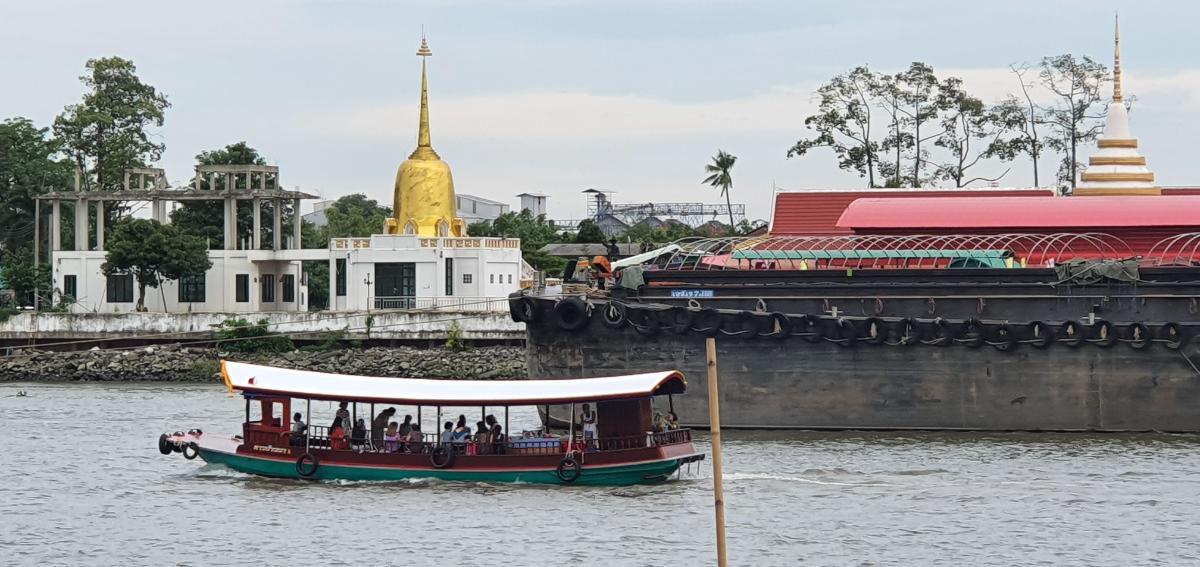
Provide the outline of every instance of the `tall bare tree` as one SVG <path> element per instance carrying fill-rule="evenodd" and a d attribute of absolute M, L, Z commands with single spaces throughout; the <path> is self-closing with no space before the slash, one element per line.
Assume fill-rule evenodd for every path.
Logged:
<path fill-rule="evenodd" d="M 1077 152 L 1079 144 L 1093 141 L 1102 130 L 1105 110 L 1102 104 L 1097 112 L 1095 106 L 1102 100 L 1101 89 L 1110 79 L 1108 68 L 1086 56 L 1078 58 L 1070 54 L 1042 58 L 1039 74 L 1042 84 L 1055 96 L 1055 103 L 1046 107 L 1045 111 L 1049 125 L 1054 134 L 1046 140 L 1048 146 L 1063 153 L 1063 159 L 1059 171 L 1059 180 L 1075 188 L 1079 163 Z"/>
<path fill-rule="evenodd" d="M 949 77 L 939 85 L 938 107 L 942 109 L 941 123 L 942 133 L 935 141 L 935 145 L 945 149 L 949 154 L 948 159 L 938 166 L 935 177 L 953 182 L 955 186 L 961 188 L 977 181 L 996 181 L 1008 174 L 1009 169 L 995 177 L 978 176 L 967 178 L 968 171 L 993 154 L 993 148 L 1004 141 L 1000 138 L 1005 129 L 995 114 L 979 99 L 964 91 L 961 78 Z"/>
<path fill-rule="evenodd" d="M 865 66 L 860 66 L 834 78 L 817 90 L 817 97 L 819 101 L 817 113 L 805 119 L 805 126 L 816 133 L 815 137 L 799 140 L 787 153 L 788 158 L 805 155 L 813 148 L 832 148 L 837 156 L 840 169 L 857 171 L 861 177 L 867 177 L 867 187 L 876 187 L 875 175 L 879 145 L 872 133 L 872 92 L 877 77 Z"/>
<path fill-rule="evenodd" d="M 1005 138 L 990 148 L 990 155 L 1006 161 L 1014 160 L 1017 155 L 1024 154 L 1030 157 L 1032 168 L 1034 186 L 1040 186 L 1039 163 L 1045 147 L 1045 142 L 1038 129 L 1046 125 L 1047 118 L 1043 109 L 1034 102 L 1032 91 L 1037 86 L 1025 77 L 1032 70 L 1028 64 L 1023 63 L 1018 65 L 1010 65 L 1010 69 L 1017 79 L 1021 92 L 1019 96 L 1011 94 L 1003 99 L 995 106 L 993 111 L 1007 133 Z"/>

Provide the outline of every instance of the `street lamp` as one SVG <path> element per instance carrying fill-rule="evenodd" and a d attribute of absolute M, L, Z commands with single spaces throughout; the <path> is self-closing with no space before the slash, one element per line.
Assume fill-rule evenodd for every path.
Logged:
<path fill-rule="evenodd" d="M 371 287 L 373 283 L 371 279 L 371 275 L 369 274 L 362 280 L 367 287 L 367 301 L 367 312 L 369 313 L 371 306 L 372 301 L 371 292 Z"/>

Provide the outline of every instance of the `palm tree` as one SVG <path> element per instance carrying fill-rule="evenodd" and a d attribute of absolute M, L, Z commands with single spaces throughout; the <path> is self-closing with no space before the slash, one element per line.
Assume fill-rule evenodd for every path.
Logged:
<path fill-rule="evenodd" d="M 729 191 L 733 184 L 731 171 L 738 157 L 719 150 L 717 155 L 712 158 L 712 163 L 705 166 L 705 171 L 710 174 L 701 182 L 716 188 L 721 188 L 721 193 L 726 199 L 729 216 L 730 230 L 735 230 Z"/>

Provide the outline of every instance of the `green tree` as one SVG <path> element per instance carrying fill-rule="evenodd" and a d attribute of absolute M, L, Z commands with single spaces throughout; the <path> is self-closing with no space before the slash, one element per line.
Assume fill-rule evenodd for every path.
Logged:
<path fill-rule="evenodd" d="M 501 215 L 493 221 L 485 221 L 473 224 L 468 227 L 469 236 L 484 236 L 514 238 L 520 238 L 523 259 L 536 269 L 552 273 L 561 271 L 566 263 L 564 259 L 547 255 L 539 251 L 547 244 L 563 242 L 563 238 L 553 223 L 541 215 L 535 216 L 526 208 L 519 213 L 510 212 Z"/>
<path fill-rule="evenodd" d="M 30 120 L 23 118 L 10 118 L 0 123 L 0 251 L 14 251 L 19 248 L 32 247 L 35 225 L 35 197 L 50 190 L 68 189 L 71 179 L 71 164 L 61 157 L 62 143 L 50 136 L 48 128 L 37 128 Z"/>
<path fill-rule="evenodd" d="M 900 87 L 900 99 L 903 103 L 898 109 L 905 117 L 902 122 L 911 130 L 912 158 L 911 187 L 921 187 L 926 179 L 924 172 L 929 163 L 928 152 L 921 147 L 924 143 L 938 138 L 941 134 L 940 130 L 926 128 L 922 135 L 923 126 L 930 122 L 936 124 L 941 107 L 939 103 L 939 81 L 931 67 L 921 62 L 912 62 L 909 68 L 896 76 L 896 82 Z"/>
<path fill-rule="evenodd" d="M 1034 102 L 1031 92 L 1036 86 L 1024 77 L 1030 72 L 1030 66 L 1026 64 L 1009 66 L 1011 71 L 1017 79 L 1021 89 L 1021 96 L 1010 94 L 995 105 L 993 112 L 1007 136 L 989 149 L 990 157 L 997 157 L 1004 161 L 1011 161 L 1021 154 L 1029 156 L 1032 168 L 1034 187 L 1040 186 L 1039 161 L 1046 146 L 1043 136 L 1039 129 L 1048 123 L 1044 110 Z"/>
<path fill-rule="evenodd" d="M 729 213 L 730 227 L 735 226 L 731 203 L 730 190 L 733 185 L 731 171 L 735 164 L 737 157 L 720 150 L 717 155 L 712 158 L 712 163 L 705 165 L 705 172 L 710 174 L 701 182 L 720 189 L 727 202 L 727 212 Z"/>
<path fill-rule="evenodd" d="M 220 201 L 185 201 L 171 213 L 172 224 L 178 226 L 190 234 L 207 239 L 210 249 L 224 249 L 224 203 Z M 198 165 L 266 165 L 266 160 L 255 148 L 248 146 L 246 142 L 240 141 L 216 150 L 204 151 L 196 156 Z M 253 208 L 247 203 L 240 203 L 237 212 L 237 233 L 239 241 L 250 238 L 253 233 Z M 269 205 L 260 211 L 260 221 L 269 234 L 273 229 Z M 201 179 L 202 188 L 218 191 L 224 191 L 224 178 L 218 178 L 214 180 L 215 187 L 207 187 L 208 179 Z M 263 242 L 272 242 L 272 238 L 263 238 Z M 285 210 L 285 214 L 291 209 L 290 204 Z M 251 183 L 257 185 L 257 176 Z"/>
<path fill-rule="evenodd" d="M 598 225 L 592 219 L 585 219 L 579 223 L 578 231 L 573 238 L 575 243 L 605 243 L 607 239 Z"/>
<path fill-rule="evenodd" d="M 174 225 L 163 225 L 148 219 L 126 219 L 116 225 L 108 238 L 106 260 L 100 268 L 105 275 L 122 274 L 131 274 L 137 283 L 138 295 L 136 310 L 145 311 L 145 287 L 157 288 L 163 281 L 176 280 L 184 276 L 203 275 L 212 265 L 203 239 L 187 234 Z"/>
<path fill-rule="evenodd" d="M 1100 89 L 1110 78 L 1106 67 L 1086 56 L 1078 58 L 1070 54 L 1042 58 L 1039 76 L 1043 86 L 1053 94 L 1056 102 L 1044 109 L 1053 135 L 1047 138 L 1047 145 L 1063 154 L 1063 159 L 1059 171 L 1059 182 L 1075 187 L 1079 163 L 1077 152 L 1078 144 L 1093 141 L 1102 130 L 1104 113 L 1092 110 L 1101 99 Z"/>
<path fill-rule="evenodd" d="M 867 178 L 868 187 L 876 187 L 875 175 L 880 147 L 872 132 L 872 92 L 877 89 L 878 77 L 865 66 L 859 66 L 844 74 L 836 76 L 828 83 L 820 87 L 816 93 L 819 100 L 817 113 L 805 118 L 805 126 L 817 134 L 812 138 L 799 140 L 787 153 L 788 158 L 806 155 L 811 150 L 817 148 L 830 148 L 835 152 L 841 169 L 858 172 L 860 176 Z"/>
<path fill-rule="evenodd" d="M 159 160 L 166 144 L 155 142 L 150 127 L 162 127 L 164 120 L 164 112 L 170 105 L 165 96 L 150 85 L 143 83 L 137 75 L 133 62 L 117 57 L 88 60 L 85 73 L 80 79 L 88 90 L 79 104 L 70 105 L 55 119 L 54 132 L 63 142 L 68 155 L 81 174 L 85 190 L 118 190 L 123 187 L 125 170 Z"/>
<path fill-rule="evenodd" d="M 380 205 L 376 200 L 370 199 L 362 194 L 352 194 L 341 197 L 325 209 L 326 224 L 323 228 L 324 240 L 335 238 L 342 238 L 365 237 L 381 233 L 386 219 L 392 215 L 391 209 Z"/>
<path fill-rule="evenodd" d="M 996 181 L 1006 175 L 1008 170 L 996 177 L 977 176 L 967 179 L 968 172 L 983 160 L 997 154 L 997 148 L 1003 145 L 1002 135 L 1005 131 L 1002 119 L 979 99 L 969 94 L 963 89 L 961 78 L 949 77 L 939 86 L 938 105 L 942 110 L 941 123 L 942 132 L 934 144 L 950 153 L 948 159 L 938 166 L 935 177 L 953 182 L 955 186 L 961 188 L 977 181 Z"/>
<path fill-rule="evenodd" d="M 42 262 L 35 267 L 34 257 L 31 248 L 21 248 L 14 250 L 7 250 L 0 254 L 0 277 L 14 294 L 15 301 L 18 306 L 29 306 L 50 307 L 52 303 L 53 291 L 51 268 L 48 263 Z M 35 293 L 41 298 L 35 300 Z"/>

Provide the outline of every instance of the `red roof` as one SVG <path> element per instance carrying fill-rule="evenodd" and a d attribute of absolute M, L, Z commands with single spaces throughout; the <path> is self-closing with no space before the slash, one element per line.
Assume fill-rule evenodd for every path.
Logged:
<path fill-rule="evenodd" d="M 1054 195 L 1052 189 L 1005 189 L 985 188 L 981 189 L 879 189 L 790 191 L 776 194 L 774 212 L 769 234 L 777 236 L 812 235 L 847 235 L 853 232 L 850 228 L 838 226 L 838 220 L 852 202 L 865 198 L 899 198 L 903 199 L 937 197 L 980 197 L 984 196 L 1041 197 Z"/>
<path fill-rule="evenodd" d="M 874 229 L 960 229 L 965 232 L 974 229 L 1061 229 L 1124 227 L 1200 227 L 1200 196 L 1099 196 L 1077 197 L 989 197 L 967 199 L 922 198 L 900 199 L 861 198 L 851 203 L 836 223 L 839 228 L 856 231 Z"/>

